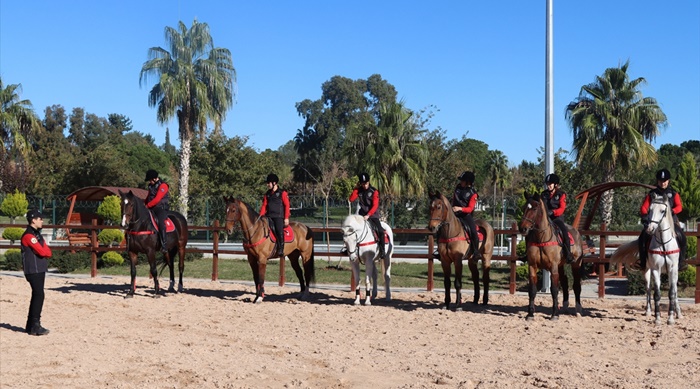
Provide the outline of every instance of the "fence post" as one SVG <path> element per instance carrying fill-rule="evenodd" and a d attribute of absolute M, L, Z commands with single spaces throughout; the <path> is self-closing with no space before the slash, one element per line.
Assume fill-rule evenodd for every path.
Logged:
<path fill-rule="evenodd" d="M 434 261 L 433 257 L 434 247 L 434 237 L 432 233 L 428 237 L 428 273 L 427 288 L 426 286 L 427 291 L 432 291 L 434 286 L 433 280 L 434 268 Z"/>
<path fill-rule="evenodd" d="M 511 244 L 510 253 L 511 259 L 509 260 L 510 274 L 509 291 L 510 295 L 515 294 L 516 288 L 516 271 L 517 249 L 517 242 L 518 230 L 517 225 L 514 221 L 511 228 L 515 231 L 511 236 Z"/>
<path fill-rule="evenodd" d="M 607 235 L 603 233 L 607 231 L 607 226 L 604 221 L 601 225 L 600 245 L 599 252 L 599 257 L 601 261 L 598 265 L 598 298 L 605 298 L 605 265 L 604 261 L 606 256 L 606 239 Z"/>
<path fill-rule="evenodd" d="M 97 276 L 97 249 L 98 245 L 96 228 L 97 224 L 97 219 L 92 219 L 91 238 L 91 277 L 94 278 Z"/>
<path fill-rule="evenodd" d="M 212 272 L 211 281 L 218 281 L 218 262 L 219 256 L 218 258 L 219 240 L 219 223 L 218 219 L 213 222 L 215 229 L 213 235 L 213 248 L 212 255 L 213 259 L 212 264 Z"/>
<path fill-rule="evenodd" d="M 278 286 L 283 287 L 285 283 L 285 256 L 283 252 L 279 258 L 279 277 Z M 283 239 L 284 239 L 284 234 L 281 234 Z"/>

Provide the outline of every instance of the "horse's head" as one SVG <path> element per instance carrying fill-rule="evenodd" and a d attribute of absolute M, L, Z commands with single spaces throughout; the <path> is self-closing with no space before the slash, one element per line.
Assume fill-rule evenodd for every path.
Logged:
<path fill-rule="evenodd" d="M 428 229 L 435 234 L 446 221 L 451 210 L 451 207 L 447 198 L 438 191 L 429 194 L 430 201 L 429 210 L 429 218 Z"/>
<path fill-rule="evenodd" d="M 545 210 L 539 194 L 535 193 L 530 196 L 525 191 L 524 196 L 526 200 L 523 210 L 523 213 L 521 221 L 519 225 L 519 230 L 521 234 L 526 235 L 533 229 L 538 229 L 543 217 L 545 217 Z"/>
<path fill-rule="evenodd" d="M 239 222 L 241 217 L 239 201 L 232 196 L 229 197 L 225 196 L 223 198 L 225 202 L 226 206 L 225 227 L 228 234 L 232 234 L 234 230 L 236 223 Z"/>
<path fill-rule="evenodd" d="M 138 209 L 136 201 L 140 200 L 135 196 L 131 190 L 125 193 L 119 190 L 119 192 L 121 199 L 120 203 L 122 216 L 121 225 L 123 229 L 127 229 L 139 220 Z"/>
<path fill-rule="evenodd" d="M 657 195 L 653 195 L 653 197 L 649 208 L 648 217 L 647 233 L 651 235 L 652 234 L 663 225 L 667 227 L 673 224 L 672 214 L 668 210 L 670 207 L 668 200 L 665 196 Z"/>
<path fill-rule="evenodd" d="M 343 235 L 343 240 L 351 260 L 353 260 L 358 254 L 358 245 L 361 238 L 359 235 L 363 233 L 365 226 L 365 222 L 363 217 L 358 215 L 348 215 L 341 224 L 341 228 Z"/>

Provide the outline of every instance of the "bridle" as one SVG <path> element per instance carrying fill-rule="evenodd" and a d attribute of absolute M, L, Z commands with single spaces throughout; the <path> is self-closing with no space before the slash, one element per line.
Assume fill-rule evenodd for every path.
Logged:
<path fill-rule="evenodd" d="M 343 233 L 343 238 L 349 237 L 353 235 L 355 236 L 355 250 L 352 252 L 359 256 L 359 251 L 361 244 L 360 242 L 364 241 L 364 240 L 368 235 L 370 233 L 369 222 L 363 219 L 363 227 L 359 236 L 357 229 L 353 229 L 353 231 L 349 233 Z M 366 245 L 376 244 L 376 242 L 372 242 Z"/>
<path fill-rule="evenodd" d="M 257 230 L 263 226 L 265 226 L 263 222 L 261 227 L 257 222 L 261 220 L 261 216 L 258 216 L 254 222 L 244 231 L 242 241 L 250 243 Z M 226 219 L 225 220 L 227 224 L 231 222 L 235 228 L 236 222 L 238 222 L 242 225 L 240 226 L 243 227 L 243 223 L 241 221 L 242 215 L 240 211 L 240 205 L 234 201 L 230 203 L 234 208 L 234 212 L 236 212 L 239 216 L 237 221 L 235 217 L 232 219 L 229 218 L 229 209 L 227 205 Z"/>
<path fill-rule="evenodd" d="M 668 204 L 662 201 L 654 200 L 652 204 L 659 205 L 663 205 L 663 210 L 661 213 L 661 217 L 657 220 L 649 220 L 649 225 L 655 224 L 658 226 L 655 228 L 654 239 L 661 244 L 665 251 L 665 245 L 675 238 L 671 235 L 668 241 L 659 240 L 657 236 L 662 236 L 664 232 L 672 228 L 673 228 L 673 223 L 670 223 L 668 227 L 662 230 L 660 224 L 667 216 L 668 208 Z"/>

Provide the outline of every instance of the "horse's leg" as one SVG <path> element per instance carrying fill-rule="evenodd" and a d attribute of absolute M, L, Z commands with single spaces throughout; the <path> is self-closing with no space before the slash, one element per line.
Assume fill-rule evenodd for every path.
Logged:
<path fill-rule="evenodd" d="M 383 259 L 384 267 L 384 271 L 385 293 L 385 301 L 391 301 L 391 290 L 390 286 L 391 282 L 391 259 L 389 254 Z"/>
<path fill-rule="evenodd" d="M 678 268 L 676 265 L 675 270 L 670 268 L 669 273 L 669 307 L 667 324 L 671 325 L 675 324 L 675 315 L 679 308 L 677 297 Z"/>
<path fill-rule="evenodd" d="M 538 282 L 537 273 L 537 267 L 530 264 L 528 267 L 529 269 L 529 281 L 528 296 L 529 298 L 528 313 L 525 319 L 529 321 L 534 320 L 535 307 L 534 303 L 537 292 L 537 280 Z"/>
<path fill-rule="evenodd" d="M 257 298 L 257 292 L 259 288 L 260 283 L 259 276 L 259 270 L 257 262 L 257 258 L 254 257 L 250 255 L 249 254 L 248 259 L 249 265 L 251 269 L 253 274 L 253 278 L 255 286 L 256 294 L 256 300 Z"/>
<path fill-rule="evenodd" d="M 480 285 L 478 265 L 478 261 L 475 261 L 471 259 L 468 262 L 468 267 L 471 273 L 471 279 L 474 285 L 474 294 L 472 304 L 478 304 L 480 297 Z"/>
<path fill-rule="evenodd" d="M 573 289 L 575 297 L 575 304 L 576 316 L 579 317 L 582 315 L 581 292 L 582 287 L 581 284 L 581 266 L 576 261 L 571 267 L 574 280 L 573 281 Z"/>
<path fill-rule="evenodd" d="M 160 291 L 156 261 L 155 256 L 155 252 L 151 249 L 147 254 L 148 259 L 150 268 L 150 273 L 153 279 L 155 292 L 154 293 L 154 297 L 160 297 Z"/>
<path fill-rule="evenodd" d="M 450 293 L 451 287 L 451 265 L 450 258 L 446 255 L 441 254 L 440 258 L 443 271 L 444 284 L 445 294 L 444 305 L 443 309 L 449 309 L 450 307 L 451 297 Z"/>
<path fill-rule="evenodd" d="M 482 259 L 482 268 L 483 272 L 482 276 L 483 288 L 483 296 L 482 305 L 488 305 L 488 299 L 490 280 L 490 255 L 488 259 Z"/>
<path fill-rule="evenodd" d="M 175 284 L 175 276 L 174 269 L 175 271 L 174 256 L 174 250 L 168 250 L 168 251 L 165 255 L 166 262 L 169 268 L 170 274 L 170 280 L 168 290 L 168 292 L 175 293 L 176 291 L 174 286 Z"/>
<path fill-rule="evenodd" d="M 356 260 L 351 260 L 352 270 L 354 279 L 355 287 L 355 296 L 354 305 L 360 305 L 361 303 L 360 301 L 361 297 L 360 290 L 361 286 L 360 281 L 360 267 L 359 258 L 354 259 Z"/>
<path fill-rule="evenodd" d="M 258 264 L 258 275 L 259 283 L 256 292 L 256 297 L 253 303 L 261 303 L 265 296 L 264 284 L 265 280 L 266 269 L 267 263 L 267 258 L 263 259 L 259 259 Z"/>
<path fill-rule="evenodd" d="M 374 260 L 374 254 L 371 258 L 366 258 L 365 263 L 365 305 L 371 305 L 371 300 L 376 297 L 376 282 L 374 284 L 372 280 L 376 281 L 376 271 Z"/>
<path fill-rule="evenodd" d="M 183 242 L 179 242 L 178 249 L 178 256 L 179 262 L 178 266 L 179 274 L 178 292 L 181 293 L 184 291 L 183 277 L 185 264 L 185 248 L 186 244 Z"/>
<path fill-rule="evenodd" d="M 655 324 L 661 324 L 660 311 L 660 305 L 661 293 L 660 289 L 661 283 L 660 274 L 660 270 L 654 269 L 652 273 L 654 280 L 654 302 L 655 312 L 654 310 L 655 318 Z"/>
<path fill-rule="evenodd" d="M 300 285 L 300 293 L 298 298 L 303 301 L 306 289 L 306 285 L 303 272 L 299 260 L 300 254 L 299 250 L 295 250 L 288 255 L 291 265 L 299 281 Z"/>
<path fill-rule="evenodd" d="M 125 298 L 132 298 L 134 295 L 136 287 L 135 281 L 136 275 L 136 269 L 137 257 L 138 257 L 137 253 L 133 252 L 129 252 L 130 261 L 130 265 L 131 281 L 130 289 Z"/>
<path fill-rule="evenodd" d="M 553 305 L 552 308 L 552 313 L 551 320 L 558 320 L 559 314 L 558 295 L 559 289 L 560 275 L 557 267 L 553 266 L 551 273 L 551 293 Z"/>
<path fill-rule="evenodd" d="M 463 262 L 460 257 L 454 263 L 454 284 L 456 293 L 455 304 L 456 304 L 455 311 L 462 311 L 462 298 L 461 291 L 462 287 L 463 267 Z"/>
<path fill-rule="evenodd" d="M 651 307 L 652 309 L 651 300 L 652 287 L 651 282 L 651 269 L 649 268 L 648 267 L 644 275 L 646 284 L 646 299 L 645 316 L 647 317 L 651 317 Z"/>

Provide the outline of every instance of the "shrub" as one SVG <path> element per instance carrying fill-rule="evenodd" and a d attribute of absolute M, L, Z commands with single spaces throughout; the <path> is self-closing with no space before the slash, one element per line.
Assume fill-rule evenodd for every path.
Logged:
<path fill-rule="evenodd" d="M 697 239 L 694 237 L 687 237 L 687 258 L 691 258 L 696 257 L 697 253 Z"/>
<path fill-rule="evenodd" d="M 695 266 L 689 265 L 686 270 L 679 273 L 679 277 L 678 282 L 679 286 L 688 287 L 692 287 L 696 285 L 696 272 L 697 270 Z"/>
<path fill-rule="evenodd" d="M 25 215 L 27 213 L 29 204 L 24 193 L 20 193 L 17 189 L 15 192 L 16 193 L 7 195 L 0 205 L 0 210 L 6 215 L 14 222 L 17 217 Z"/>
<path fill-rule="evenodd" d="M 516 254 L 518 257 L 522 257 L 526 255 L 526 244 L 525 240 L 521 240 L 516 246 Z"/>
<path fill-rule="evenodd" d="M 21 251 L 20 249 L 8 249 L 5 254 L 5 260 L 2 264 L 2 270 L 15 271 L 22 270 L 22 266 Z"/>
<path fill-rule="evenodd" d="M 53 257 L 49 261 L 49 266 L 57 268 L 59 273 L 68 273 L 81 268 L 88 268 L 91 264 L 90 253 L 86 252 L 80 252 L 72 253 L 65 251 L 55 251 Z"/>
<path fill-rule="evenodd" d="M 122 242 L 124 238 L 124 235 L 122 231 L 117 229 L 104 229 L 99 233 L 97 238 L 100 244 L 110 246 L 114 244 L 118 244 Z"/>
<path fill-rule="evenodd" d="M 13 243 L 20 240 L 25 230 L 25 228 L 14 227 L 10 227 L 5 229 L 2 234 L 2 238 L 5 239 L 10 240 L 12 244 Z"/>
<path fill-rule="evenodd" d="M 528 264 L 522 264 L 524 265 L 517 266 L 516 269 L 516 279 L 519 280 L 525 280 L 525 281 L 529 280 L 529 269 Z"/>
<path fill-rule="evenodd" d="M 101 258 L 102 260 L 102 264 L 106 267 L 116 266 L 121 265 L 124 263 L 124 258 L 119 253 L 111 251 L 108 251 L 103 254 Z"/>
<path fill-rule="evenodd" d="M 97 210 L 97 214 L 103 219 L 106 224 L 113 224 L 121 219 L 121 201 L 119 196 L 114 195 L 110 195 L 105 197 L 99 206 Z"/>

